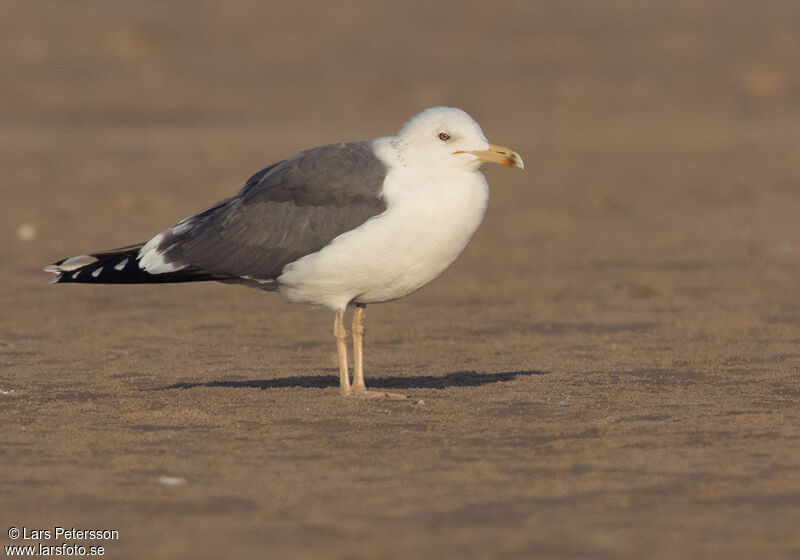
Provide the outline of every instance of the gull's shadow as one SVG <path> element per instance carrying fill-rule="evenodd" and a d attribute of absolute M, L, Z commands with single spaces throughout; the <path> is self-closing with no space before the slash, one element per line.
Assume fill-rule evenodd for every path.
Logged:
<path fill-rule="evenodd" d="M 524 371 L 489 373 L 479 373 L 472 371 L 459 371 L 440 376 L 431 375 L 375 378 L 368 380 L 368 387 L 386 389 L 443 389 L 451 387 L 471 387 L 503 382 L 508 382 L 522 376 L 539 375 L 547 375 L 549 371 L 530 370 Z M 295 376 L 283 378 L 259 380 L 229 381 L 187 382 L 178 383 L 163 387 L 154 388 L 153 390 L 182 389 L 189 389 L 197 387 L 222 387 L 267 389 L 296 387 L 305 388 L 326 388 L 339 386 L 339 379 L 337 375 L 312 375 L 310 376 Z"/>

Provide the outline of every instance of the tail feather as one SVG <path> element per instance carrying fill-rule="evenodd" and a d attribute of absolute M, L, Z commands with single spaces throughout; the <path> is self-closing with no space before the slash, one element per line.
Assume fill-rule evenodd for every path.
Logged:
<path fill-rule="evenodd" d="M 140 244 L 89 255 L 80 255 L 61 260 L 43 269 L 56 275 L 50 283 L 72 283 L 121 284 L 164 283 L 207 281 L 216 280 L 229 280 L 229 277 L 210 273 L 190 267 L 175 271 L 156 274 L 152 274 L 139 267 L 139 252 L 144 244 Z"/>

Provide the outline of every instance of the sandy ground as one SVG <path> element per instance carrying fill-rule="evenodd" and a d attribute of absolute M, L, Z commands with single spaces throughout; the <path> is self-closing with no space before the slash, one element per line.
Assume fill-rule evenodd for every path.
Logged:
<path fill-rule="evenodd" d="M 766 559 L 800 557 L 800 13 L 797 2 L 460 2 L 397 6 L 364 3 L 268 5 L 260 2 L 3 2 L 0 6 L 0 190 L 0 543 L 102 545 L 113 559 L 375 558 Z M 330 312 L 283 304 L 277 296 L 218 284 L 141 287 L 48 286 L 42 266 L 65 256 L 138 242 L 230 193 L 261 166 L 313 145 L 395 133 L 409 115 L 433 104 L 459 105 L 474 114 L 491 140 L 513 147 L 525 157 L 527 170 L 485 169 L 493 195 L 484 225 L 459 261 L 438 280 L 406 300 L 368 308 L 367 383 L 412 394 L 410 402 L 366 402 L 338 397 Z M 54 526 L 118 530 L 120 539 L 102 542 L 59 538 L 13 541 L 5 535 L 9 527 L 54 530 Z"/>

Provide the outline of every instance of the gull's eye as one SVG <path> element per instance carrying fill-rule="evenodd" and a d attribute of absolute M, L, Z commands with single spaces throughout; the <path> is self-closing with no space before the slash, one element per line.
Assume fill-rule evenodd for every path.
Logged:
<path fill-rule="evenodd" d="M 444 132 L 440 132 L 438 135 L 438 137 L 440 140 L 445 142 L 449 140 L 450 139 L 450 135 L 448 133 Z"/>

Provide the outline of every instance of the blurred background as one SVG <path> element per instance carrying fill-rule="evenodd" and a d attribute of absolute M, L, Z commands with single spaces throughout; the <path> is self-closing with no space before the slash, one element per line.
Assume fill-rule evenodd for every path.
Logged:
<path fill-rule="evenodd" d="M 85 246 L 127 244 L 237 189 L 251 172 L 308 146 L 394 134 L 408 117 L 431 105 L 462 106 L 482 124 L 488 137 L 518 150 L 530 164 L 525 175 L 488 171 L 494 192 L 487 229 L 507 241 L 494 246 L 514 253 L 510 262 L 541 255 L 554 240 L 575 237 L 574 257 L 621 258 L 646 237 L 664 250 L 760 253 L 798 250 L 794 215 L 798 184 L 798 5 L 793 2 L 582 2 L 422 2 L 399 5 L 363 2 L 82 2 L 67 4 L 7 1 L 0 8 L 3 81 L 0 85 L 0 118 L 2 122 L 3 209 L 1 259 L 21 266 L 32 252 L 48 261 Z M 612 236 L 608 248 L 599 246 L 598 237 Z M 499 217 L 514 208 L 507 221 Z"/>
<path fill-rule="evenodd" d="M 267 545 L 291 558 L 329 552 L 339 558 L 436 556 L 458 549 L 461 557 L 530 558 L 542 551 L 591 558 L 693 557 L 698 551 L 730 558 L 798 552 L 796 525 L 800 290 L 800 3 L 793 1 L 445 1 L 441 2 L 81 1 L 3 0 L 0 17 L 0 390 L 17 392 L 2 420 L 17 447 L 5 447 L 3 500 L 34 521 L 90 522 L 111 518 L 128 532 L 117 557 L 178 557 L 188 549 L 221 557 L 258 557 Z M 329 314 L 285 304 L 255 291 L 213 285 L 113 288 L 49 287 L 42 266 L 67 256 L 139 242 L 237 190 L 254 171 L 308 147 L 394 134 L 409 117 L 430 105 L 458 105 L 477 119 L 489 139 L 521 153 L 526 170 L 484 169 L 492 190 L 485 222 L 463 256 L 436 282 L 401 302 L 371 308 L 367 382 L 387 376 L 436 405 L 420 420 L 401 410 L 343 414 L 332 384 L 312 389 L 148 391 L 176 383 L 285 378 L 334 372 Z M 149 484 L 161 472 L 190 480 L 179 495 L 160 492 Z M 481 375 L 504 373 L 513 384 L 458 381 L 463 370 Z M 140 428 L 161 422 L 188 427 L 181 438 Z M 342 443 L 334 427 L 343 425 L 355 439 Z M 306 455 L 283 451 L 307 441 Z M 155 554 L 146 542 L 172 543 Z"/>

